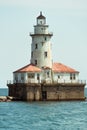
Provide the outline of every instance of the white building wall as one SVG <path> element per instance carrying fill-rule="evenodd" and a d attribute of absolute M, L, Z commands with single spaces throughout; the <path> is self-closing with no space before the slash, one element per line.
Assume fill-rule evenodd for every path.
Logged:
<path fill-rule="evenodd" d="M 33 39 L 31 47 L 31 51 L 32 49 L 31 54 L 33 51 L 33 57 L 31 57 L 31 63 L 35 64 L 35 60 L 37 60 L 37 66 L 41 68 L 41 67 L 46 66 L 50 67 L 51 69 L 52 67 L 52 51 L 51 47 L 50 36 L 46 36 L 46 40 L 45 41 L 45 36 L 35 36 Z M 47 52 L 47 57 L 45 57 L 45 52 Z M 37 43 L 37 50 L 35 47 Z"/>
<path fill-rule="evenodd" d="M 28 74 L 33 74 L 31 73 L 33 72 L 23 73 L 14 73 L 13 76 L 13 82 L 16 83 L 42 83 L 40 82 L 52 83 L 53 80 L 55 83 L 75 83 L 79 81 L 79 74 L 77 73 L 75 73 L 75 79 L 72 79 L 71 81 L 70 77 L 70 73 L 53 73 L 53 75 L 50 69 L 45 69 L 47 70 L 42 70 L 41 74 L 40 72 L 33 73 L 34 74 L 34 78 L 30 78 L 29 79 Z M 38 73 L 39 75 L 39 80 L 37 77 Z M 48 74 L 47 73 L 49 73 L 49 77 Z"/>
<path fill-rule="evenodd" d="M 26 71 L 24 79 L 24 83 L 27 83 L 27 73 Z"/>
<path fill-rule="evenodd" d="M 79 74 L 77 73 L 75 73 L 75 79 L 72 79 L 71 81 L 70 77 L 70 73 L 53 73 L 53 78 L 54 82 L 65 83 L 69 83 L 73 82 L 71 83 L 78 82 L 79 78 Z M 61 78 L 58 78 L 59 77 Z"/>
<path fill-rule="evenodd" d="M 46 35 L 48 36 L 44 35 L 37 35 L 32 38 L 32 43 L 33 45 L 37 43 L 47 43 L 45 42 L 50 41 L 51 37 L 51 36 Z M 45 41 L 45 36 L 47 39 Z"/>
<path fill-rule="evenodd" d="M 41 73 L 40 72 L 32 73 L 34 72 L 30 72 L 26 73 L 14 73 L 13 76 L 13 82 L 16 83 L 41 83 Z M 28 78 L 28 74 L 34 74 L 34 78 Z M 38 81 L 37 76 L 39 73 L 39 79 Z M 24 75 L 23 79 L 22 77 L 21 79 L 21 75 Z"/>
<path fill-rule="evenodd" d="M 49 33 L 48 30 L 48 25 L 46 26 L 42 26 L 38 25 L 40 26 L 35 26 L 34 31 L 35 34 L 48 34 Z"/>
<path fill-rule="evenodd" d="M 44 16 L 42 16 L 42 12 L 38 18 L 37 16 L 37 25 L 34 26 L 34 33 L 29 35 L 32 37 L 31 52 L 31 63 L 32 63 L 41 68 L 44 66 L 46 66 L 52 68 L 52 56 L 51 43 L 50 41 L 53 34 L 51 33 L 49 33 L 48 29 L 48 25 L 46 25 L 46 20 Z M 45 56 L 46 55 L 48 56 Z"/>
<path fill-rule="evenodd" d="M 42 72 L 42 77 L 41 78 L 43 84 L 43 82 L 48 83 L 52 83 L 52 80 L 51 69 L 43 69 Z"/>
<path fill-rule="evenodd" d="M 25 83 L 26 81 L 26 73 L 13 73 L 13 82 L 16 83 L 16 82 L 19 83 Z"/>

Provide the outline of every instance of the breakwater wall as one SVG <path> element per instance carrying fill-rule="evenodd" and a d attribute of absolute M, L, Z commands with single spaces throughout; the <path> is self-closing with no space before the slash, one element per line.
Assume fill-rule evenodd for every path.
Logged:
<path fill-rule="evenodd" d="M 79 83 L 75 84 L 27 84 L 21 83 L 17 83 L 15 84 L 10 84 L 8 85 L 9 91 L 9 96 L 16 97 L 24 101 L 45 101 L 43 100 L 48 101 L 60 101 L 64 100 L 62 101 L 73 100 L 85 100 L 84 92 L 84 88 L 85 84 L 77 84 Z"/>

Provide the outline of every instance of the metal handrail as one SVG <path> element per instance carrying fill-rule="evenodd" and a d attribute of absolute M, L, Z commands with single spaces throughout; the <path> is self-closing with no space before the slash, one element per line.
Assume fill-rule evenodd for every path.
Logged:
<path fill-rule="evenodd" d="M 49 36 L 49 34 L 52 35 L 53 35 L 53 32 L 49 32 L 47 33 L 41 32 L 43 33 L 36 33 L 38 34 L 36 35 L 40 35 L 44 34 L 42 35 L 48 34 Z M 30 32 L 30 36 L 31 35 L 37 34 L 33 32 Z"/>
<path fill-rule="evenodd" d="M 53 81 L 53 83 L 50 79 L 50 81 L 45 80 L 41 81 L 42 84 L 43 82 L 49 84 L 56 84 L 54 83 L 63 84 L 86 84 L 86 80 L 67 80 L 57 81 Z M 40 83 L 40 81 L 36 80 L 38 81 L 33 80 L 34 81 L 32 82 L 32 80 L 27 80 L 25 82 L 22 80 L 17 81 L 7 80 L 7 85 L 17 83 L 27 83 L 25 84 L 31 83 Z"/>

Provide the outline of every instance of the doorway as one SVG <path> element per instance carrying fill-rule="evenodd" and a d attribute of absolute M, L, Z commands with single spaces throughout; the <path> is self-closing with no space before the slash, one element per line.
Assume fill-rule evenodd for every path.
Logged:
<path fill-rule="evenodd" d="M 47 100 L 47 91 L 42 91 L 42 100 Z"/>

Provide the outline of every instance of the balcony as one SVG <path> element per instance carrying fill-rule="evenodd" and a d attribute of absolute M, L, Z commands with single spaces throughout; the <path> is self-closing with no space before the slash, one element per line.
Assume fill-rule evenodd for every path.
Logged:
<path fill-rule="evenodd" d="M 7 81 L 7 85 L 11 84 L 20 83 L 24 84 L 22 83 L 26 84 L 30 83 L 33 84 L 33 83 L 37 84 L 41 83 L 50 84 L 57 84 L 70 85 L 68 84 L 73 85 L 77 84 L 82 85 L 86 85 L 86 80 L 65 80 L 57 81 L 47 80 L 43 80 L 41 81 L 33 79 L 28 79 L 30 80 L 26 80 L 25 82 L 21 80 L 17 81 L 13 81 L 9 80 Z"/>
<path fill-rule="evenodd" d="M 53 36 L 53 33 L 52 32 L 44 33 L 46 32 L 36 33 L 31 32 L 30 35 L 30 36 L 39 35 L 44 35 Z"/>

